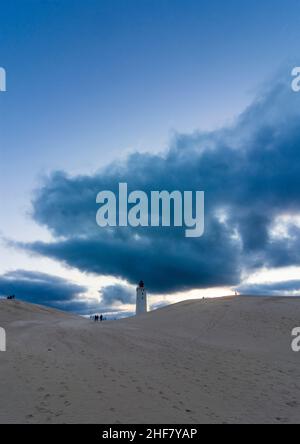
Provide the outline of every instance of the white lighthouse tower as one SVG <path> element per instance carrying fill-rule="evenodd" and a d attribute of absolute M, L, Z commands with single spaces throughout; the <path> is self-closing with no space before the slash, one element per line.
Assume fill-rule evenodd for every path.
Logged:
<path fill-rule="evenodd" d="M 147 312 L 147 295 L 143 280 L 142 282 L 141 280 L 136 290 L 136 315 L 139 315 Z"/>

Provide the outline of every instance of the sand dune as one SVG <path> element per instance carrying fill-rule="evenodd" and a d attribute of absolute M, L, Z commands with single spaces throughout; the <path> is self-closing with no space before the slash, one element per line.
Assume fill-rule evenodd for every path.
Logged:
<path fill-rule="evenodd" d="M 291 351 L 291 330 L 300 324 L 300 299 L 284 298 L 233 297 L 227 298 L 189 301 L 164 308 L 140 317 L 98 324 L 57 311 L 16 301 L 0 301 L 0 326 L 5 328 L 7 333 L 7 352 L 0 353 L 0 423 L 236 423 L 283 423 L 300 422 L 300 355 Z"/>

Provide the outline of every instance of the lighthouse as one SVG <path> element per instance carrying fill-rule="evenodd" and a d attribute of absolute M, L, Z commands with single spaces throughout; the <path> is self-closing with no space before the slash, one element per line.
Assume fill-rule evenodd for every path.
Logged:
<path fill-rule="evenodd" d="M 136 315 L 139 315 L 147 312 L 147 295 L 143 280 L 142 282 L 141 280 L 136 290 Z"/>

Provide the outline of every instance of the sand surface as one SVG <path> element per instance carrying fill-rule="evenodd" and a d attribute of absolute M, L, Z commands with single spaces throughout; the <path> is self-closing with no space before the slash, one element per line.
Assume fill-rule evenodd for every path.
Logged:
<path fill-rule="evenodd" d="M 229 298 L 188 301 L 161 309 L 140 317 L 98 324 L 57 311 L 16 301 L 0 301 L 0 326 L 5 328 L 7 333 L 7 352 L 0 353 L 0 423 L 242 423 L 300 423 L 300 354 L 291 351 L 291 330 L 300 324 L 300 299 L 282 298 L 233 297 Z"/>

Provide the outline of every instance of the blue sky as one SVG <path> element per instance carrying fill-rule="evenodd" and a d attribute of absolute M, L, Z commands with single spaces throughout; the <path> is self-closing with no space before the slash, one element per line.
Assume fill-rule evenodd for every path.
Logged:
<path fill-rule="evenodd" d="M 123 159 L 132 152 L 157 154 L 178 143 L 182 134 L 234 125 L 235 119 L 251 104 L 266 81 L 271 79 L 278 70 L 285 70 L 288 76 L 296 56 L 299 30 L 300 5 L 298 1 L 268 0 L 254 1 L 148 0 L 68 1 L 13 0 L 1 2 L 0 29 L 0 65 L 6 68 L 8 92 L 0 95 L 0 126 L 1 162 L 0 167 L 1 211 L 0 232 L 3 237 L 22 242 L 48 242 L 53 237 L 53 228 L 30 216 L 34 189 L 45 189 L 43 177 L 57 170 L 73 175 L 93 175 L 104 166 Z M 61 261 L 61 257 L 47 254 L 37 258 L 30 251 L 19 250 L 6 245 L 2 250 L 0 261 L 0 273 L 10 273 L 18 269 L 54 274 L 92 288 L 90 296 L 102 285 L 117 282 L 120 275 L 127 286 L 128 274 L 120 272 L 117 276 L 103 277 L 99 271 L 91 276 L 81 274 L 92 271 L 87 267 L 79 268 Z M 196 279 L 194 287 L 187 282 L 187 291 L 202 287 Z M 272 267 L 263 261 L 262 266 L 268 269 Z M 184 285 L 177 290 L 183 292 Z"/>

